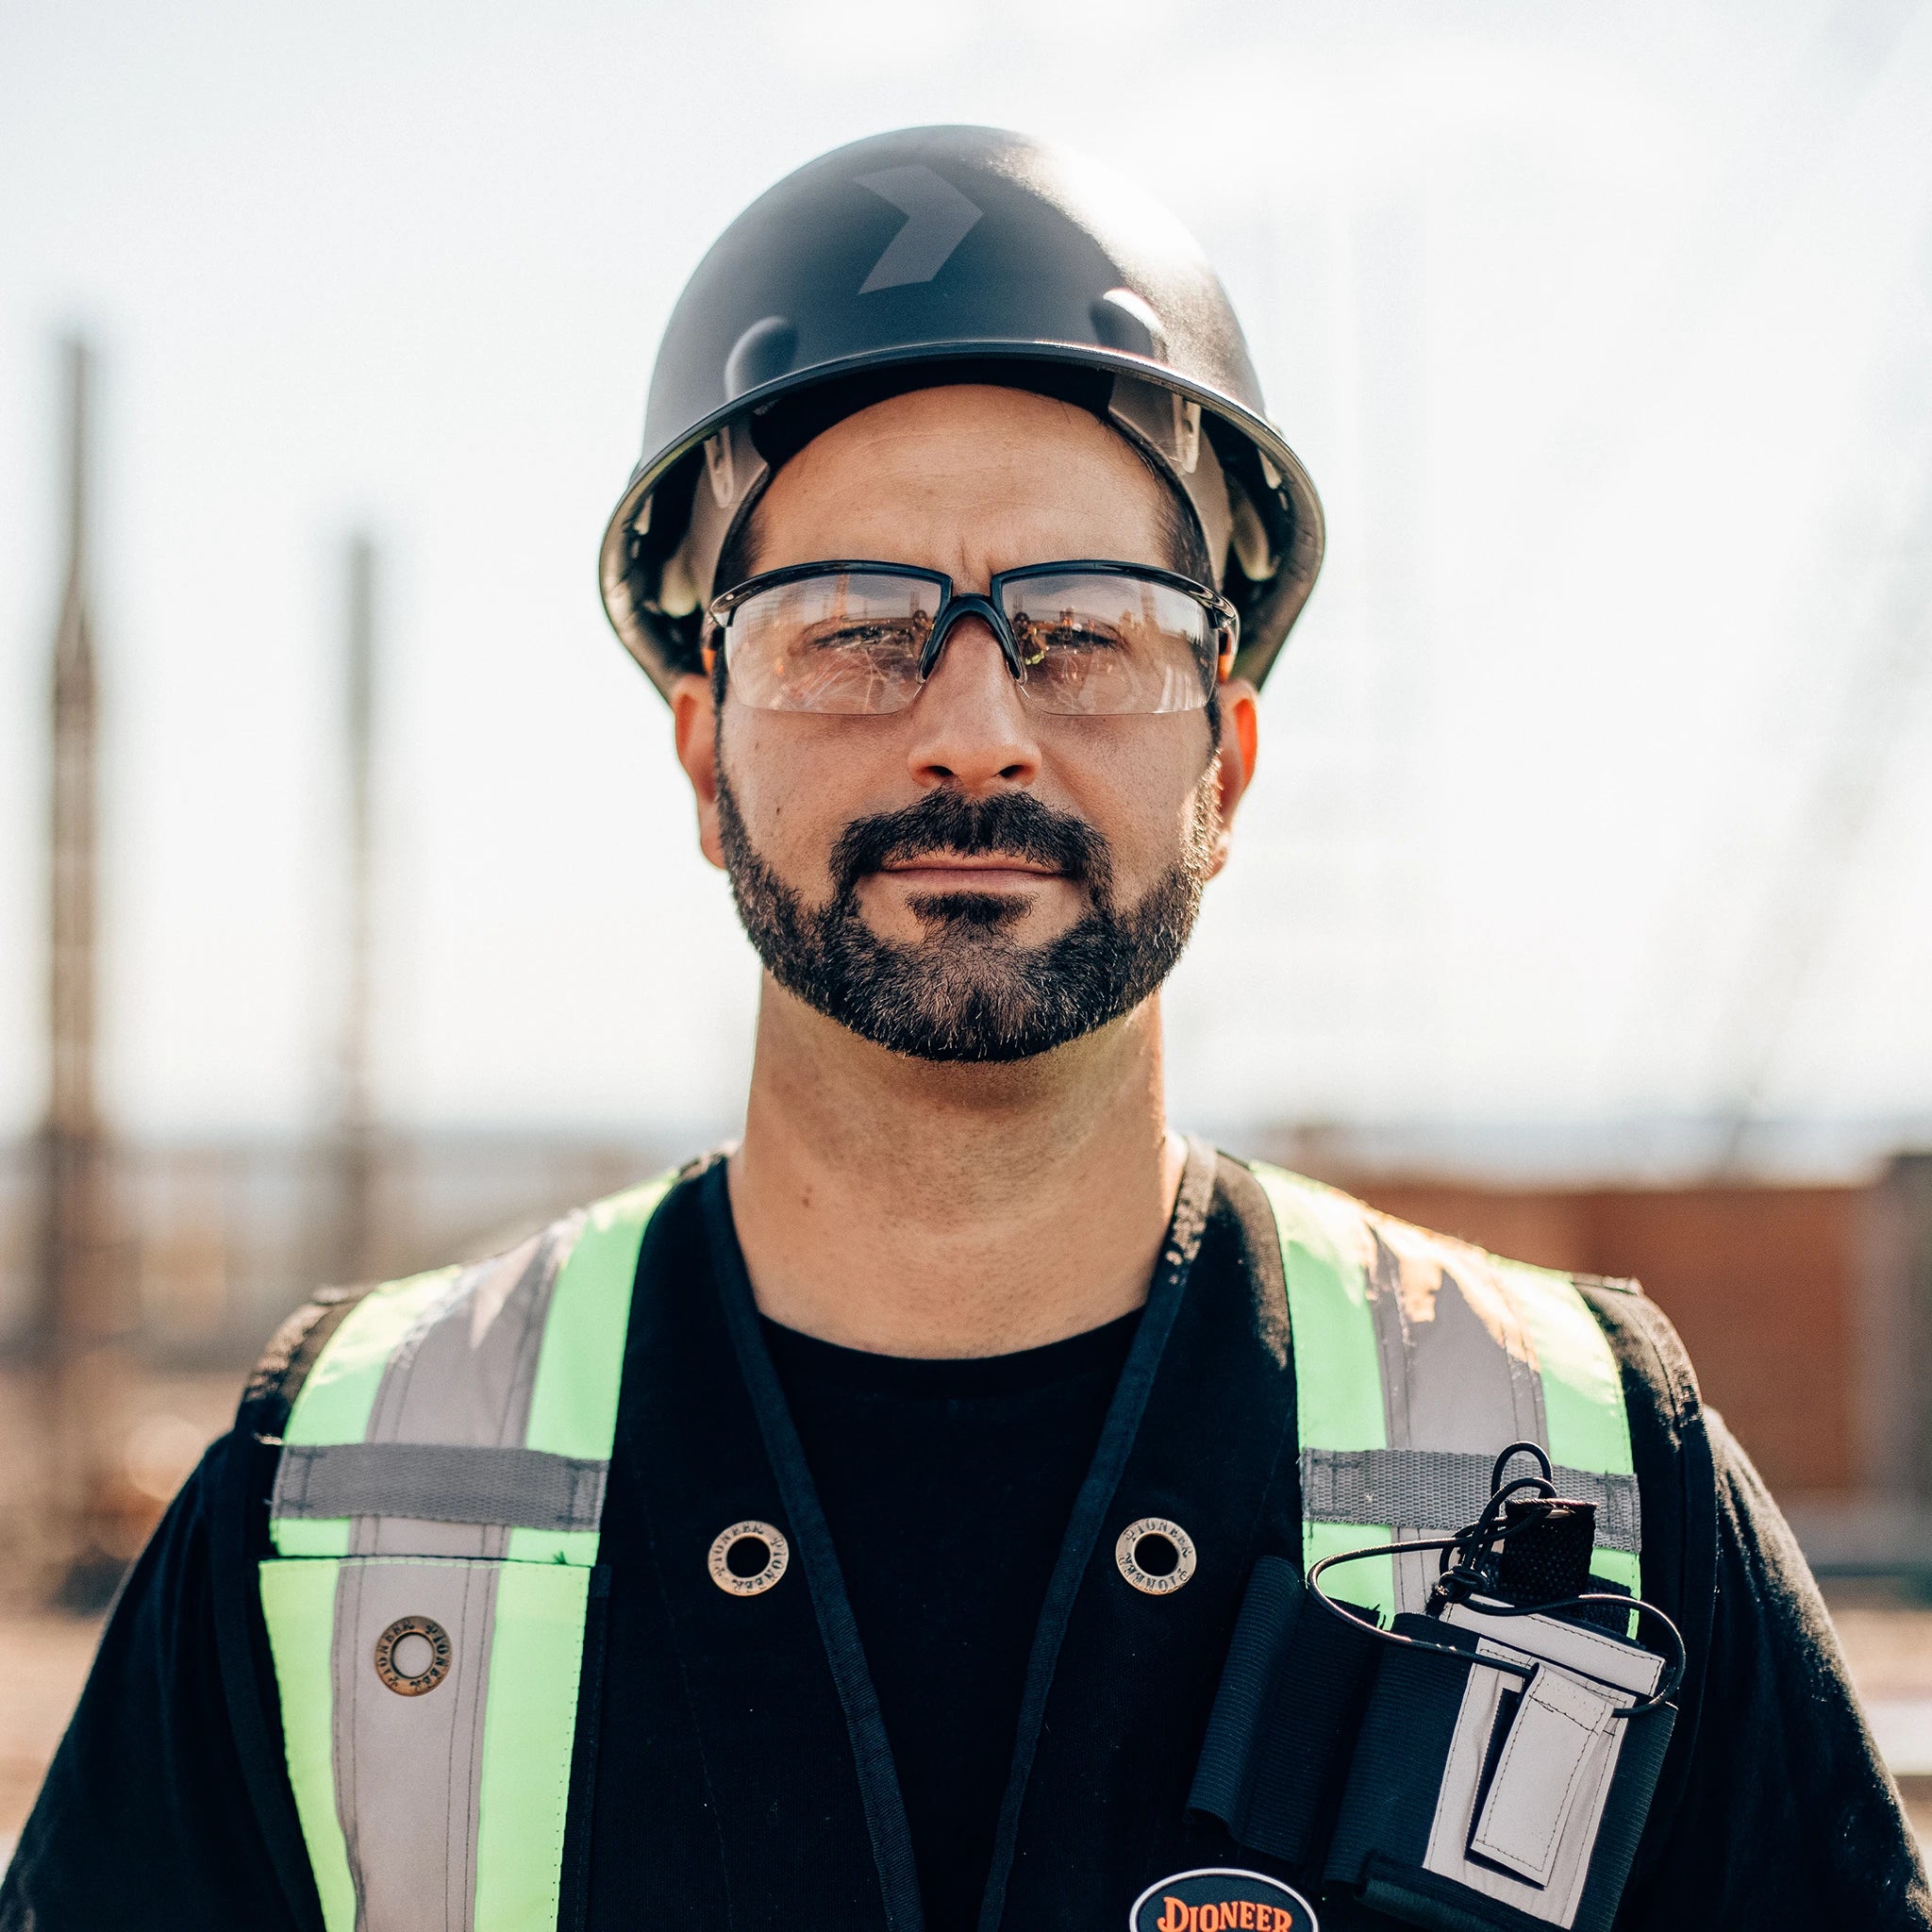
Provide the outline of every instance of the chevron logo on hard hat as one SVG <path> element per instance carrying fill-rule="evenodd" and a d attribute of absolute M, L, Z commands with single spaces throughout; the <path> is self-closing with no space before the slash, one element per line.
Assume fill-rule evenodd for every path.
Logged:
<path fill-rule="evenodd" d="M 967 234 L 982 219 L 983 209 L 924 164 L 908 164 L 856 177 L 857 183 L 901 210 L 908 218 L 885 249 L 858 291 L 859 294 L 932 281 Z"/>

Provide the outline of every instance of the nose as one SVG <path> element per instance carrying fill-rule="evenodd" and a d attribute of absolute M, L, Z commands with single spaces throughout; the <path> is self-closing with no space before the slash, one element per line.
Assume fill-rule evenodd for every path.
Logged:
<path fill-rule="evenodd" d="M 908 761 L 914 780 L 924 790 L 951 787 L 974 797 L 1033 785 L 1039 774 L 1041 754 L 1030 713 L 1025 709 L 995 635 L 982 618 L 963 615 L 946 637 L 939 660 L 908 712 L 915 729 Z"/>

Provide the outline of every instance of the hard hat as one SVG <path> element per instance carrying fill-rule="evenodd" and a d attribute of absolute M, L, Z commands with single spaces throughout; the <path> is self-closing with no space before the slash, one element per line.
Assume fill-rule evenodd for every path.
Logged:
<path fill-rule="evenodd" d="M 1236 673 L 1260 683 L 1311 591 L 1324 551 L 1323 509 L 1309 476 L 1267 416 L 1241 331 L 1221 283 L 1191 236 L 1154 199 L 1088 159 L 1001 129 L 940 125 L 859 140 L 804 165 L 738 216 L 699 264 L 675 306 L 659 347 L 647 405 L 642 455 L 607 527 L 600 566 L 605 608 L 623 642 L 663 691 L 679 674 L 700 668 L 701 631 L 717 559 L 777 466 L 819 429 L 883 396 L 941 382 L 991 382 L 1042 391 L 1088 405 L 1134 441 L 1191 504 L 1242 625 Z"/>

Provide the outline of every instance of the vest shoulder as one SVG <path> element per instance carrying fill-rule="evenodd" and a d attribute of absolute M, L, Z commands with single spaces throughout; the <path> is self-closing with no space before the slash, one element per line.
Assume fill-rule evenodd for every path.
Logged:
<path fill-rule="evenodd" d="M 1257 1161 L 1239 1161 L 1267 1191 L 1278 1223 L 1292 1238 L 1307 1241 L 1319 1255 L 1395 1285 L 1446 1272 L 1469 1287 L 1499 1281 L 1513 1298 L 1552 1296 L 1574 1307 L 1579 1299 L 1593 1316 L 1632 1394 L 1641 1387 L 1644 1400 L 1689 1427 L 1701 1412 L 1700 1395 L 1690 1357 L 1667 1315 L 1635 1279 L 1552 1268 L 1494 1254 L 1463 1238 L 1409 1223 L 1328 1184 Z"/>
<path fill-rule="evenodd" d="M 376 1283 L 352 1287 L 323 1287 L 287 1316 L 275 1331 L 250 1373 L 240 1402 L 236 1425 L 239 1431 L 264 1436 L 279 1436 L 292 1402 L 315 1359 L 353 1307 L 376 1288 Z"/>
<path fill-rule="evenodd" d="M 1431 1261 L 1452 1270 L 1507 1268 L 1512 1272 L 1573 1283 L 1590 1298 L 1601 1295 L 1641 1299 L 1644 1293 L 1638 1280 L 1558 1268 L 1508 1257 L 1483 1247 L 1462 1236 L 1429 1228 L 1376 1207 L 1333 1185 L 1257 1160 L 1243 1160 L 1239 1163 L 1261 1181 L 1285 1225 L 1341 1243 L 1358 1258 L 1370 1259 L 1378 1244 L 1398 1260 Z"/>
<path fill-rule="evenodd" d="M 641 1229 L 675 1187 L 703 1172 L 715 1157 L 706 1156 L 670 1172 L 566 1213 L 539 1227 L 491 1244 L 490 1252 L 440 1267 L 377 1282 L 321 1289 L 283 1321 L 264 1349 L 244 1388 L 236 1425 L 258 1435 L 279 1436 L 309 1374 L 339 1329 L 365 1303 L 378 1299 L 436 1306 L 472 1287 L 488 1296 L 492 1282 L 514 1283 L 539 1256 L 555 1274 L 588 1231 L 599 1234 Z M 447 1294 L 437 1293 L 438 1284 L 447 1284 Z"/>

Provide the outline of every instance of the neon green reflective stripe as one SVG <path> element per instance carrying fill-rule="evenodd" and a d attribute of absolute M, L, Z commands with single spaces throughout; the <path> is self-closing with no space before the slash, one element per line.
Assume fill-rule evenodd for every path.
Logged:
<path fill-rule="evenodd" d="M 278 1689 L 287 1766 L 327 1932 L 356 1932 L 357 1901 L 344 1839 L 337 1814 L 332 1743 L 332 1646 L 338 1572 L 335 1561 L 270 1560 L 259 1565 L 261 1598 Z"/>
<path fill-rule="evenodd" d="M 1558 1464 L 1599 1473 L 1633 1474 L 1634 1460 L 1619 1368 L 1603 1329 L 1569 1277 L 1521 1263 L 1498 1260 L 1499 1271 L 1517 1302 L 1540 1365 L 1551 1457 Z M 1598 1549 L 1591 1563 L 1594 1574 L 1639 1591 L 1641 1565 L 1635 1553 Z"/>
<path fill-rule="evenodd" d="M 1359 1607 L 1375 1610 L 1386 1626 L 1397 1608 L 1392 1558 L 1382 1555 L 1348 1564 L 1324 1577 L 1321 1587 L 1329 1594 Z M 1377 1547 L 1394 1541 L 1390 1528 L 1312 1522 L 1304 1522 L 1304 1560 L 1306 1569 L 1329 1557 L 1359 1549 Z"/>
<path fill-rule="evenodd" d="M 1619 1372 L 1605 1333 L 1569 1277 L 1520 1263 L 1498 1260 L 1496 1267 L 1515 1297 L 1535 1351 L 1541 1377 L 1549 1440 L 1547 1447 L 1555 1462 L 1595 1472 L 1629 1473 L 1633 1467 L 1630 1436 Z"/>
<path fill-rule="evenodd" d="M 1360 1213 L 1355 1204 L 1328 1188 L 1265 1164 L 1250 1165 L 1267 1194 L 1276 1221 L 1288 1293 L 1300 1446 L 1337 1449 L 1376 1449 L 1388 1446 L 1379 1355 L 1368 1296 Z M 1392 1563 L 1384 1557 L 1348 1565 L 1327 1580 L 1335 1592 L 1350 1601 L 1391 1614 L 1395 1601 Z M 1304 1559 L 1308 1566 L 1330 1556 L 1391 1541 L 1391 1528 L 1304 1522 Z"/>
<path fill-rule="evenodd" d="M 1282 1250 L 1297 1374 L 1298 1419 L 1303 1445 L 1340 1449 L 1374 1449 L 1388 1446 L 1378 1356 L 1359 1237 L 1360 1216 L 1351 1204 L 1318 1184 L 1257 1163 L 1253 1170 L 1274 1206 Z"/>
<path fill-rule="evenodd" d="M 474 1932 L 532 1932 L 557 1924 L 589 1584 L 588 1570 L 577 1566 L 508 1563 L 499 1577 L 482 1754 Z"/>
<path fill-rule="evenodd" d="M 1590 1568 L 1593 1575 L 1617 1584 L 1636 1596 L 1641 1596 L 1641 1559 L 1637 1554 L 1625 1551 L 1604 1549 L 1600 1547 L 1593 1552 Z"/>
<path fill-rule="evenodd" d="M 529 1447 L 572 1457 L 608 1457 L 613 1440 L 632 1286 L 645 1225 L 675 1178 L 669 1174 L 597 1205 L 589 1211 L 584 1227 L 555 1285 L 539 1357 L 525 1443 Z"/>
<path fill-rule="evenodd" d="M 315 1519 L 275 1518 L 271 1524 L 275 1547 L 282 1557 L 333 1557 L 349 1555 L 351 1525 L 349 1518 Z"/>
<path fill-rule="evenodd" d="M 518 1526 L 509 1529 L 505 1558 L 517 1563 L 565 1564 L 587 1567 L 596 1564 L 600 1532 L 594 1530 L 557 1531 Z"/>

